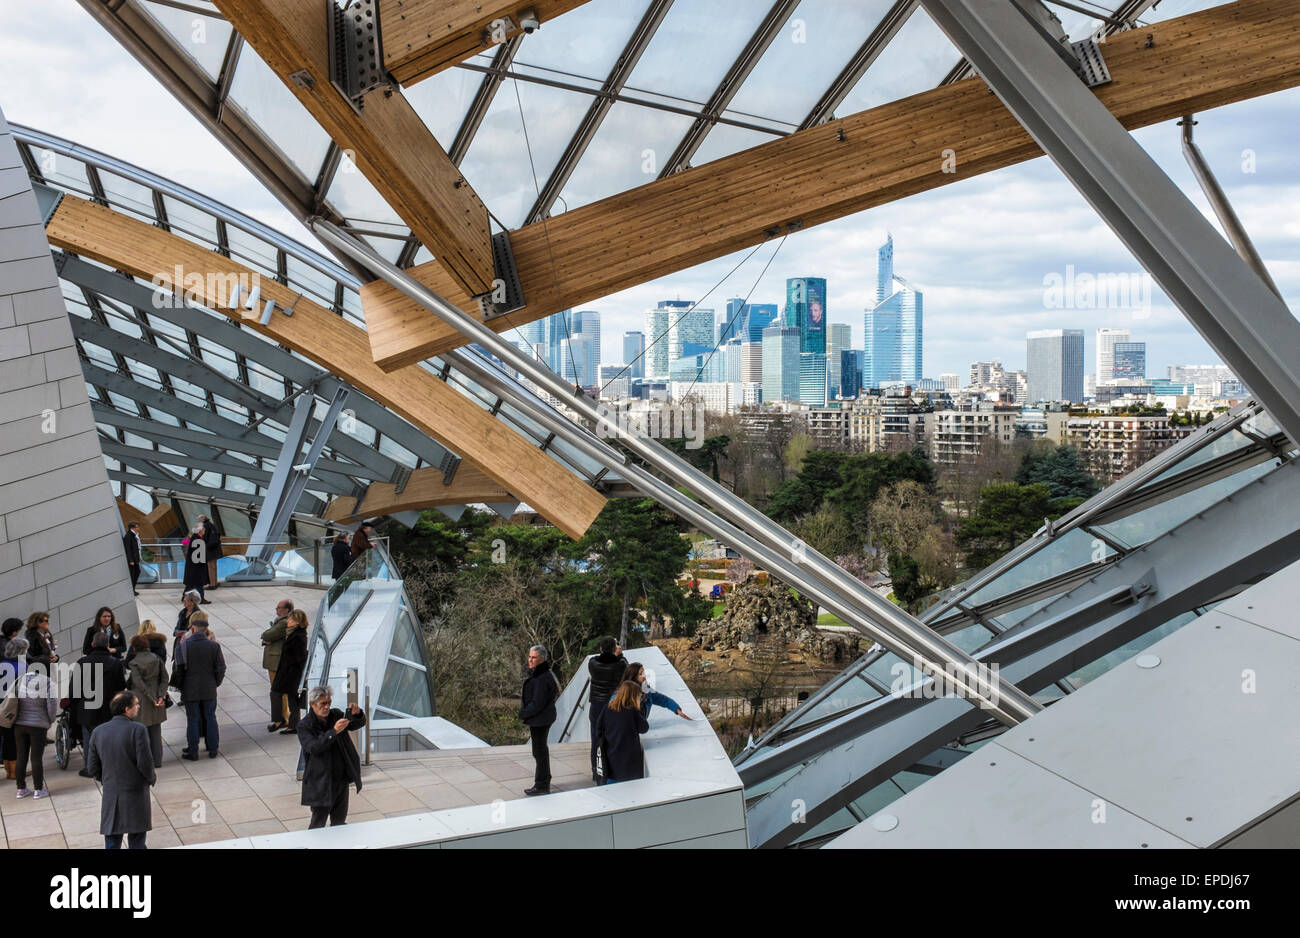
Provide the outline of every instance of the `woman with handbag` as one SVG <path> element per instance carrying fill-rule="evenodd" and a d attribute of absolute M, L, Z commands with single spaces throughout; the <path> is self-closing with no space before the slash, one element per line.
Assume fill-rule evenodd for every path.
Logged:
<path fill-rule="evenodd" d="M 26 621 L 27 629 L 25 637 L 29 645 L 27 652 L 27 662 L 29 666 L 36 663 L 44 664 L 48 668 L 60 659 L 57 653 L 57 642 L 49 627 L 50 621 L 49 613 L 45 611 L 36 611 L 31 613 Z"/>
<path fill-rule="evenodd" d="M 302 702 L 299 698 L 299 690 L 307 660 L 307 637 L 308 621 L 305 611 L 296 608 L 286 616 L 286 633 L 275 679 L 270 692 L 283 695 L 286 701 L 289 718 L 288 726 L 278 732 L 283 735 L 296 734 Z"/>
<path fill-rule="evenodd" d="M 48 796 L 43 767 L 43 756 L 49 728 L 57 717 L 59 700 L 53 684 L 43 668 L 36 668 L 25 673 L 17 690 L 16 713 L 13 725 L 17 751 L 17 766 L 15 775 L 17 786 L 17 798 L 21 799 L 34 793 L 26 787 L 28 765 L 30 760 L 35 788 L 34 797 L 39 800 Z M 9 709 L 10 702 L 7 698 L 4 709 Z M 6 722 L 9 716 L 2 714 Z"/>
<path fill-rule="evenodd" d="M 0 666 L 4 666 L 4 677 L 3 681 L 4 695 L 8 697 L 26 670 L 26 653 L 29 645 L 25 639 L 16 638 L 16 628 L 11 634 L 15 637 L 8 639 L 3 646 L 4 658 L 0 660 Z M 14 779 L 17 759 L 16 739 L 12 725 L 6 726 L 0 720 L 0 750 L 7 779 Z M 16 619 L 5 622 L 5 631 L 9 630 L 11 622 L 17 622 L 19 629 L 22 625 L 21 621 Z M 11 707 L 16 717 L 16 704 Z"/>

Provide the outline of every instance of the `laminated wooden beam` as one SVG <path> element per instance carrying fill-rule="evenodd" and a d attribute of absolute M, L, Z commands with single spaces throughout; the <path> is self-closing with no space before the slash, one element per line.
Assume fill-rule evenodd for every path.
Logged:
<path fill-rule="evenodd" d="M 539 23 L 546 23 L 563 13 L 585 4 L 586 0 L 435 0 L 380 0 L 379 6 L 385 68 L 404 86 L 409 86 L 520 33 L 524 14 L 530 12 Z M 501 22 L 497 29 L 493 24 L 507 19 L 510 23 Z"/>
<path fill-rule="evenodd" d="M 466 396 L 421 367 L 385 374 L 373 363 L 365 331 L 279 283 L 217 253 L 145 222 L 67 194 L 47 226 L 49 244 L 152 282 L 185 291 L 201 303 L 294 350 L 408 420 L 526 502 L 571 537 L 579 538 L 603 507 L 605 498 L 573 473 Z M 278 308 L 267 326 L 261 325 L 255 312 L 227 309 L 232 289 L 242 281 L 245 297 L 256 283 L 263 301 L 273 300 Z M 292 306 L 293 316 L 282 315 Z"/>
<path fill-rule="evenodd" d="M 1040 156 L 1042 151 L 979 78 L 970 78 L 812 128 L 638 187 L 510 233 L 527 307 L 489 321 L 498 333 L 776 237 Z M 1107 37 L 1102 49 L 1114 81 L 1094 89 L 1098 97 L 1129 130 L 1300 85 L 1300 4 L 1290 0 L 1238 0 L 1234 3 Z M 362 288 L 362 299 L 375 362 L 387 371 L 464 344 L 463 336 L 379 280 Z M 409 273 L 459 307 L 477 315 L 477 307 L 434 265 L 424 263 Z"/>
<path fill-rule="evenodd" d="M 435 262 L 468 294 L 489 293 L 495 276 L 486 208 L 404 96 L 377 90 L 367 95 L 359 112 L 330 82 L 327 9 L 323 0 L 214 0 L 216 6 L 299 100 L 436 258 Z M 281 128 L 264 128 L 272 138 Z"/>
<path fill-rule="evenodd" d="M 349 496 L 335 498 L 329 504 L 324 515 L 327 520 L 343 523 L 351 523 L 363 519 L 442 506 L 513 501 L 512 497 L 506 489 L 477 467 L 462 463 L 449 484 L 444 484 L 444 472 L 436 467 L 423 467 L 412 472 L 400 494 L 393 483 L 371 483 L 360 499 Z"/>

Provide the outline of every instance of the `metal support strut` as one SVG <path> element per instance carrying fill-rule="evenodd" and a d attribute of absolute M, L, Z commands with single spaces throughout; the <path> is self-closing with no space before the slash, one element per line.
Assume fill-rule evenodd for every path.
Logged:
<path fill-rule="evenodd" d="M 922 671 L 943 681 L 1006 725 L 1016 725 L 1042 709 L 1031 697 L 1007 682 L 910 615 L 865 587 L 860 581 L 653 440 L 617 434 L 630 451 L 670 479 L 673 485 L 655 476 L 596 435 L 528 395 L 483 357 L 462 347 L 443 356 L 484 387 L 509 401 L 551 432 L 608 467 L 616 468 L 632 485 L 690 522 L 751 558 Z M 574 394 L 569 386 L 481 323 L 473 319 L 326 220 L 316 217 L 306 222 L 319 237 L 362 264 L 455 329 L 558 398 L 598 427 L 610 423 L 589 398 Z M 713 506 L 714 511 L 678 492 L 674 484 L 683 486 Z"/>

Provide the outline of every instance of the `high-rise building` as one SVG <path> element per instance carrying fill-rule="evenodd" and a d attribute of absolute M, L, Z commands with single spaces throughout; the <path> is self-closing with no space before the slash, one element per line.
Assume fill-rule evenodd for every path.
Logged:
<path fill-rule="evenodd" d="M 574 313 L 571 320 L 575 334 L 581 334 L 590 338 L 591 346 L 588 355 L 590 361 L 586 374 L 589 380 L 583 382 L 583 386 L 589 386 L 595 383 L 599 366 L 601 362 L 601 346 L 600 315 L 598 311 L 592 310 L 582 310 Z"/>
<path fill-rule="evenodd" d="M 623 336 L 623 361 L 628 367 L 626 375 L 629 379 L 643 378 L 645 374 L 645 360 L 644 355 L 646 343 L 645 334 L 639 331 L 626 331 Z"/>
<path fill-rule="evenodd" d="M 1027 335 L 1027 402 L 1031 404 L 1062 401 L 1079 402 L 1084 401 L 1084 332 L 1078 329 L 1049 329 L 1030 331 Z"/>
<path fill-rule="evenodd" d="M 744 362 L 744 343 L 737 337 L 729 340 L 720 347 L 717 354 L 724 360 L 723 369 L 726 375 L 725 380 L 737 384 L 741 382 Z"/>
<path fill-rule="evenodd" d="M 801 338 L 800 352 L 827 353 L 827 334 L 826 281 L 823 277 L 788 278 L 784 319 L 785 326 L 799 328 Z"/>
<path fill-rule="evenodd" d="M 1143 381 L 1146 377 L 1146 342 L 1116 342 L 1113 346 L 1112 361 L 1112 380 L 1117 383 L 1131 384 Z"/>
<path fill-rule="evenodd" d="M 742 344 L 740 356 L 741 360 L 741 382 L 745 384 L 761 384 L 762 378 L 762 342 L 748 341 Z"/>
<path fill-rule="evenodd" d="M 852 330 L 850 325 L 845 323 L 833 323 L 829 325 L 826 351 L 828 398 L 833 399 L 839 395 L 842 382 L 841 368 L 843 352 L 852 348 Z"/>
<path fill-rule="evenodd" d="M 571 310 L 563 310 L 545 318 L 545 340 L 547 347 L 546 361 L 548 366 L 557 373 L 562 373 L 563 356 L 561 350 L 566 341 L 572 333 Z"/>
<path fill-rule="evenodd" d="M 716 325 L 716 342 L 720 345 L 735 337 L 744 337 L 747 329 L 747 319 L 748 307 L 743 298 L 731 298 L 726 301 L 725 312 Z"/>
<path fill-rule="evenodd" d="M 668 329 L 668 351 L 670 363 L 684 357 L 712 350 L 715 345 L 714 310 L 688 305 L 685 309 L 672 316 Z"/>
<path fill-rule="evenodd" d="M 864 351 L 860 350 L 847 349 L 840 352 L 840 378 L 839 397 L 844 400 L 858 398 L 863 388 Z"/>
<path fill-rule="evenodd" d="M 894 272 L 892 235 L 880 249 L 878 259 L 877 304 L 864 313 L 864 386 L 877 388 L 889 381 L 917 382 L 923 375 L 923 294 Z"/>
<path fill-rule="evenodd" d="M 1109 382 L 1114 379 L 1113 369 L 1114 365 L 1114 348 L 1117 343 L 1128 343 L 1131 337 L 1129 329 L 1116 329 L 1104 328 L 1096 330 L 1096 384 L 1101 385 Z"/>
<path fill-rule="evenodd" d="M 800 385 L 800 333 L 798 328 L 775 324 L 764 329 L 762 347 L 762 396 L 765 403 L 798 400 Z"/>
<path fill-rule="evenodd" d="M 952 391 L 957 391 L 961 389 L 961 379 L 960 375 L 953 373 L 941 373 L 939 379 L 942 383 L 945 390 Z"/>
<path fill-rule="evenodd" d="M 671 359 L 668 334 L 672 322 L 693 305 L 691 301 L 673 300 L 663 300 L 655 307 L 646 311 L 644 337 L 646 351 L 645 358 L 645 378 L 667 379 Z"/>
<path fill-rule="evenodd" d="M 799 399 L 801 403 L 816 407 L 823 407 L 827 404 L 828 390 L 827 357 L 824 353 L 802 352 L 800 356 L 800 372 Z"/>
<path fill-rule="evenodd" d="M 778 309 L 776 304 L 749 304 L 744 313 L 748 335 L 745 341 L 755 343 L 761 343 L 763 330 L 777 321 L 778 315 Z"/>
<path fill-rule="evenodd" d="M 568 382 L 575 382 L 583 387 L 590 387 L 596 384 L 597 368 L 596 348 L 593 336 L 582 333 L 575 333 L 562 343 L 560 375 Z"/>

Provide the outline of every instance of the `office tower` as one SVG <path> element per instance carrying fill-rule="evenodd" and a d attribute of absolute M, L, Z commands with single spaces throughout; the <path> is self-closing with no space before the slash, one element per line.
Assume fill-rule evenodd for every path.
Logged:
<path fill-rule="evenodd" d="M 561 349 L 572 333 L 573 329 L 571 310 L 565 310 L 546 317 L 545 341 L 547 345 L 547 364 L 554 372 L 562 374 L 563 356 Z"/>
<path fill-rule="evenodd" d="M 792 278 L 787 280 L 786 304 L 784 318 L 784 325 L 800 329 L 801 352 L 812 352 L 825 354 L 827 350 L 826 287 L 825 278 Z"/>
<path fill-rule="evenodd" d="M 738 383 L 742 382 L 742 375 L 744 360 L 744 345 L 739 338 L 732 338 L 719 349 L 718 355 L 724 358 L 724 364 L 725 380 L 729 382 Z"/>
<path fill-rule="evenodd" d="M 845 400 L 858 398 L 863 386 L 863 371 L 865 354 L 862 350 L 846 349 L 840 353 L 840 378 L 839 397 Z"/>
<path fill-rule="evenodd" d="M 1146 342 L 1117 342 L 1113 344 L 1112 361 L 1112 378 L 1115 383 L 1124 384 L 1133 384 L 1143 382 L 1146 377 Z"/>
<path fill-rule="evenodd" d="M 715 346 L 714 309 L 688 306 L 671 317 L 668 329 L 668 353 L 670 362 L 689 355 L 698 354 L 699 350 L 712 350 Z"/>
<path fill-rule="evenodd" d="M 828 330 L 826 355 L 827 369 L 828 398 L 833 399 L 838 395 L 841 384 L 841 368 L 842 352 L 852 347 L 852 330 L 850 324 L 840 323 L 831 323 Z"/>
<path fill-rule="evenodd" d="M 792 401 L 798 399 L 800 386 L 800 333 L 798 328 L 775 324 L 764 329 L 762 347 L 762 390 L 764 402 Z"/>
<path fill-rule="evenodd" d="M 1130 341 L 1130 331 L 1126 329 L 1114 329 L 1105 328 L 1096 330 L 1096 384 L 1101 385 L 1108 383 L 1113 380 L 1114 348 L 1116 343 L 1126 343 Z"/>
<path fill-rule="evenodd" d="M 530 351 L 540 344 L 546 343 L 546 332 L 548 317 L 544 317 L 532 321 L 523 325 L 520 330 L 523 336 L 524 341 Z"/>
<path fill-rule="evenodd" d="M 801 403 L 814 407 L 824 407 L 827 402 L 828 391 L 827 360 L 825 353 L 803 352 L 800 354 L 799 399 Z"/>
<path fill-rule="evenodd" d="M 629 397 L 631 380 L 629 370 L 625 370 L 625 366 L 620 364 L 601 364 L 598 369 L 598 385 L 600 389 L 599 398 L 607 400 L 619 400 Z"/>
<path fill-rule="evenodd" d="M 762 378 L 762 342 L 744 342 L 741 348 L 741 382 L 745 384 L 761 384 Z"/>
<path fill-rule="evenodd" d="M 584 381 L 583 386 L 588 386 L 595 383 L 598 369 L 601 362 L 601 348 L 600 315 L 598 311 L 592 310 L 582 310 L 573 314 L 572 321 L 574 332 L 590 337 L 591 345 L 589 354 L 590 360 L 590 366 L 587 373 L 590 380 Z"/>
<path fill-rule="evenodd" d="M 748 306 L 742 298 L 731 298 L 726 301 L 725 312 L 718 322 L 716 332 L 716 343 L 720 345 L 736 337 L 743 337 L 747 332 Z"/>
<path fill-rule="evenodd" d="M 595 344 L 592 335 L 580 333 L 574 333 L 561 346 L 561 376 L 567 381 L 576 382 L 583 387 L 593 386 L 596 382 L 596 369 L 597 365 Z"/>
<path fill-rule="evenodd" d="M 671 300 L 662 300 L 655 308 L 645 311 L 645 378 L 665 379 L 668 375 L 669 365 L 672 360 L 669 345 L 669 330 L 673 321 L 692 306 L 691 301 Z"/>
<path fill-rule="evenodd" d="M 1078 329 L 1050 329 L 1031 331 L 1027 334 L 1027 368 L 1028 386 L 1027 399 L 1030 404 L 1059 401 L 1080 402 L 1084 399 L 1084 385 L 1083 354 L 1084 332 Z"/>
<path fill-rule="evenodd" d="M 645 334 L 639 331 L 628 331 L 623 334 L 623 363 L 629 366 L 626 375 L 629 379 L 641 378 L 645 376 L 645 360 L 643 356 L 645 349 Z"/>
<path fill-rule="evenodd" d="M 901 381 L 913 384 L 921 379 L 923 371 L 923 293 L 895 273 L 893 267 L 893 236 L 879 250 L 878 263 L 877 304 L 864 314 L 864 387 L 879 387 L 887 381 Z"/>
<path fill-rule="evenodd" d="M 778 315 L 778 309 L 776 304 L 749 304 L 745 312 L 747 336 L 742 335 L 746 342 L 761 343 L 763 330 L 777 321 Z"/>

